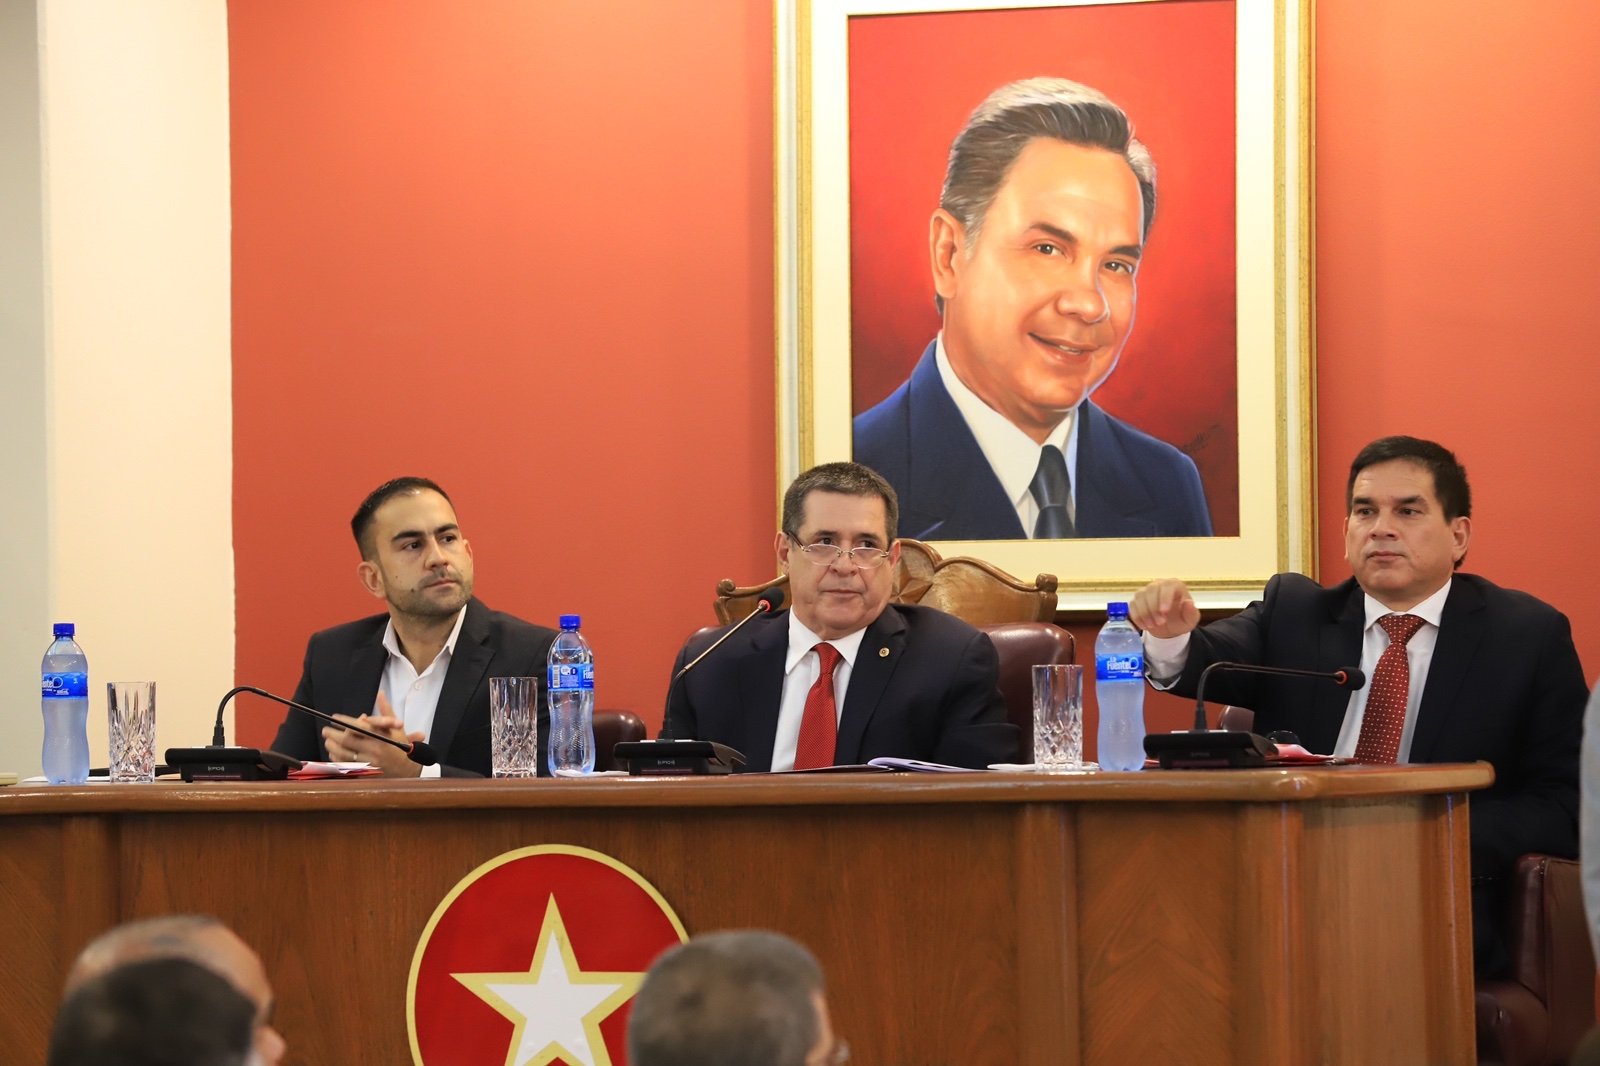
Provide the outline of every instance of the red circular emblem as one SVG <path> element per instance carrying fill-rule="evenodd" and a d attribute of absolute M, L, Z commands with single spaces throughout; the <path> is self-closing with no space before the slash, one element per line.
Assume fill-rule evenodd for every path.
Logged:
<path fill-rule="evenodd" d="M 628 1006 L 650 963 L 665 949 L 688 939 L 682 924 L 657 890 L 633 870 L 601 852 L 549 844 L 505 853 L 475 869 L 456 885 L 435 910 L 414 952 L 407 992 L 407 1020 L 414 1063 L 425 1066 L 624 1066 Z"/>

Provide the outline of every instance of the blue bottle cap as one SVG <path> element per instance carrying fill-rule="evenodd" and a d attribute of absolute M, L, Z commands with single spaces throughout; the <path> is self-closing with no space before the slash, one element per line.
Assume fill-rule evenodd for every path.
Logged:
<path fill-rule="evenodd" d="M 55 638 L 71 638 L 75 636 L 75 623 L 54 623 L 53 631 Z"/>
<path fill-rule="evenodd" d="M 1108 618 L 1112 620 L 1126 619 L 1128 615 L 1128 604 L 1125 602 L 1111 602 L 1107 604 L 1107 610 Z"/>
<path fill-rule="evenodd" d="M 579 630 L 581 622 L 581 617 L 576 614 L 564 614 L 559 616 L 559 625 L 562 630 Z"/>

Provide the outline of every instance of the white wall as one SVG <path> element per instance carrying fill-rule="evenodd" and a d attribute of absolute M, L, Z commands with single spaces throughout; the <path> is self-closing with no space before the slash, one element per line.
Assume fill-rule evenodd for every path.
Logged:
<path fill-rule="evenodd" d="M 50 639 L 48 624 L 52 563 L 47 466 L 48 424 L 40 108 L 35 0 L 0 0 L 0 496 L 4 543 L 11 549 L 0 553 L 0 771 L 38 772 L 41 734 L 38 689 L 38 662 Z"/>
<path fill-rule="evenodd" d="M 42 481 L 47 500 L 26 510 L 48 515 L 46 534 L 19 560 L 15 538 L 3 567 L 42 567 L 49 588 L 45 602 L 0 594 L 4 704 L 0 706 L 0 769 L 38 772 L 38 710 L 32 680 L 53 620 L 74 621 L 91 663 L 91 758 L 105 764 L 104 681 L 157 680 L 157 747 L 208 743 L 217 700 L 232 683 L 234 637 L 231 478 L 230 243 L 226 6 L 222 0 L 38 0 L 37 11 L 42 154 L 43 341 L 20 361 L 24 383 L 43 379 L 41 415 L 4 432 L 28 439 L 0 468 L 0 488 L 9 502 Z M 2 0 L 8 22 L 24 23 L 31 4 Z M 25 115 L 7 114 L 6 127 L 25 125 Z"/>

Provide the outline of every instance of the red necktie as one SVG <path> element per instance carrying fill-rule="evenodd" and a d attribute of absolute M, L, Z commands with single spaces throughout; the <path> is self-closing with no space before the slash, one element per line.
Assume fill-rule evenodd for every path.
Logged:
<path fill-rule="evenodd" d="M 1425 621 L 1421 617 L 1408 614 L 1388 614 L 1377 620 L 1391 641 L 1380 657 L 1374 670 L 1355 755 L 1356 762 L 1386 764 L 1396 764 L 1405 721 L 1410 679 L 1406 645 Z"/>
<path fill-rule="evenodd" d="M 841 654 L 829 643 L 821 643 L 815 646 L 821 665 L 820 675 L 808 693 L 801 722 L 794 764 L 794 769 L 808 769 L 833 765 L 836 740 L 837 716 L 833 674 Z"/>

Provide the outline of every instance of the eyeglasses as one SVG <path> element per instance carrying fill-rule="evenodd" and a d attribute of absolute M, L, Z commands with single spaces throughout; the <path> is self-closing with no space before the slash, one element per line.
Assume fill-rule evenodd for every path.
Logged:
<path fill-rule="evenodd" d="M 889 551 L 867 546 L 863 546 L 848 550 L 836 545 L 823 543 L 803 544 L 792 534 L 786 534 L 806 556 L 812 563 L 821 566 L 831 566 L 837 563 L 843 556 L 848 555 L 855 566 L 861 569 L 873 569 L 883 564 L 891 556 Z"/>

